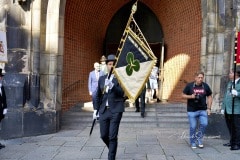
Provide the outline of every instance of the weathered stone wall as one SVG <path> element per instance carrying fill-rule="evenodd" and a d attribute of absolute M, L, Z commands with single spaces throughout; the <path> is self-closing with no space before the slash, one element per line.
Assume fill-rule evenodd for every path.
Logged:
<path fill-rule="evenodd" d="M 4 85 L 7 97 L 8 111 L 2 124 L 2 130 L 0 133 L 0 137 L 5 138 L 9 138 L 44 134 L 56 132 L 60 126 L 59 122 L 60 112 L 61 97 L 57 103 L 57 86 L 60 82 L 53 78 L 43 78 L 46 77 L 57 77 L 57 73 L 48 68 L 56 68 L 59 61 L 54 58 L 52 60 L 46 59 L 41 54 L 46 52 L 45 47 L 41 48 L 41 46 L 47 46 L 43 43 L 41 43 L 41 32 L 45 33 L 46 27 L 41 25 L 42 4 L 42 0 L 26 1 L 7 1 L 5 9 L 7 8 L 7 15 L 5 13 L 8 50 L 8 63 L 5 64 L 6 75 L 4 77 L 3 85 Z M 56 42 L 57 44 L 59 39 L 57 31 Z M 62 47 L 56 47 L 55 54 L 58 54 L 58 48 Z M 57 20 L 58 22 L 59 13 L 57 13 Z M 41 88 L 41 84 L 45 84 L 46 85 Z M 48 52 L 48 53 L 52 53 L 53 49 Z M 42 63 L 44 67 L 40 68 Z M 53 33 L 50 31 L 49 35 Z"/>

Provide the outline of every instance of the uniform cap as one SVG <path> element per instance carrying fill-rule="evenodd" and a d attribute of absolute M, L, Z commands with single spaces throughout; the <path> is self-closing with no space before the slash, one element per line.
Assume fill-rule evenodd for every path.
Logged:
<path fill-rule="evenodd" d="M 100 62 L 105 62 L 106 61 L 106 57 L 103 55 L 100 60 Z"/>
<path fill-rule="evenodd" d="M 107 63 L 111 61 L 115 61 L 116 59 L 115 60 L 115 55 L 112 54 L 108 55 L 108 56 L 106 60 L 106 64 Z"/>

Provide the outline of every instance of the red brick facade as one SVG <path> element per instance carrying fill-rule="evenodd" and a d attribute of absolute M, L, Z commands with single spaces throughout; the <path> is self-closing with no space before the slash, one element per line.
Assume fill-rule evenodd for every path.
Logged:
<path fill-rule="evenodd" d="M 79 102 L 85 102 L 91 100 L 89 95 L 87 86 L 88 82 L 88 73 L 93 70 L 93 63 L 100 60 L 100 58 L 103 54 L 103 47 L 106 31 L 109 23 L 116 12 L 127 3 L 130 1 L 126 0 L 95 0 L 93 1 L 67 1 L 65 10 L 64 49 L 63 80 L 63 100 L 62 109 L 65 110 Z M 156 15 L 158 18 L 163 30 L 166 50 L 165 51 L 165 62 L 180 53 L 187 53 L 190 57 L 190 62 L 184 70 L 179 81 L 171 95 L 168 101 L 183 101 L 181 97 L 182 90 L 185 85 L 182 80 L 190 81 L 193 80 L 193 73 L 199 69 L 200 63 L 201 36 L 202 32 L 201 8 L 201 1 L 197 0 L 141 0 L 141 2 L 148 6 Z"/>

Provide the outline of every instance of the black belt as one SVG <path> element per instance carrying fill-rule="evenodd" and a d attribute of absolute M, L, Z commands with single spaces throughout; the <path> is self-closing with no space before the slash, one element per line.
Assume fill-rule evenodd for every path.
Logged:
<path fill-rule="evenodd" d="M 110 109 L 110 106 L 106 106 L 106 109 Z"/>

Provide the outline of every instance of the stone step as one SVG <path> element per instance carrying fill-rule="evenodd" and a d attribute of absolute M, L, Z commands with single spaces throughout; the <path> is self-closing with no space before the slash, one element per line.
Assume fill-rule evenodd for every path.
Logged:
<path fill-rule="evenodd" d="M 187 117 L 187 113 L 168 113 L 152 112 L 145 112 L 145 114 L 149 117 L 171 117 L 169 118 L 174 117 Z M 72 118 L 88 117 L 92 117 L 92 111 L 91 113 L 89 112 L 90 113 L 82 112 L 77 113 L 75 112 L 70 112 L 72 113 L 64 114 L 62 117 L 66 118 L 70 116 Z M 135 111 L 133 112 L 125 112 L 124 111 L 123 116 L 128 117 L 135 117 L 140 115 L 140 112 L 135 112 Z"/>
<path fill-rule="evenodd" d="M 164 123 L 168 124 L 172 123 L 174 125 L 178 123 L 188 124 L 188 120 L 186 119 L 159 119 L 157 120 L 148 118 L 144 118 L 144 119 L 140 117 L 139 118 L 131 119 L 122 118 L 121 123 Z M 77 119 L 65 120 L 61 122 L 62 125 L 76 123 L 76 124 L 83 123 L 91 123 L 93 120 L 90 118 L 86 119 Z"/>
<path fill-rule="evenodd" d="M 164 122 L 160 123 L 142 123 L 144 122 L 139 123 L 133 122 L 135 123 L 126 123 L 122 122 L 124 123 L 121 122 L 121 126 L 126 127 L 141 127 L 150 128 L 148 127 L 152 128 L 150 127 L 166 128 L 185 128 L 187 129 L 189 127 L 187 123 L 168 123 Z"/>
<path fill-rule="evenodd" d="M 174 129 L 183 128 L 188 129 L 189 126 L 188 123 L 176 122 L 175 123 L 169 122 L 157 122 L 159 123 L 153 122 L 127 122 L 121 121 L 121 122 L 120 126 L 124 127 L 135 128 L 155 128 L 153 127 L 162 128 L 170 128 Z M 69 123 L 62 123 L 62 127 L 67 128 L 73 128 L 77 129 L 80 125 L 79 123 L 71 123 L 69 126 Z M 93 122 L 84 123 L 87 125 L 85 126 L 91 127 L 92 123 Z M 98 121 L 97 123 L 99 123 Z"/>
<path fill-rule="evenodd" d="M 145 118 L 141 118 L 140 116 L 140 112 L 135 112 L 136 107 L 126 107 L 125 110 L 127 110 L 123 113 L 123 117 L 121 122 L 121 126 L 127 127 L 152 128 L 156 127 L 159 128 L 188 128 L 188 120 L 186 111 L 186 107 L 185 105 L 177 104 L 165 105 L 167 104 L 152 104 L 146 106 Z M 76 128 L 80 125 L 78 124 L 85 124 L 90 127 L 92 123 L 92 112 L 91 108 L 81 107 L 82 106 L 77 106 L 68 111 L 68 112 L 64 113 L 62 117 L 62 126 L 64 127 L 71 128 Z"/>
<path fill-rule="evenodd" d="M 188 125 L 188 120 L 185 118 L 163 118 L 150 117 L 141 118 L 140 115 L 139 116 L 134 118 L 130 117 L 123 117 L 121 121 L 121 125 L 127 126 L 138 127 L 160 127 L 171 128 L 176 127 L 174 128 L 183 127 L 187 127 Z M 62 126 L 69 125 L 73 126 L 73 125 L 77 126 L 82 123 L 88 124 L 91 125 L 92 123 L 92 118 L 90 117 L 85 117 L 83 118 L 77 118 L 65 120 L 62 121 Z"/>
<path fill-rule="evenodd" d="M 161 113 L 157 112 L 159 113 L 153 112 L 145 112 L 146 118 L 152 117 L 165 118 L 171 118 L 169 119 L 174 118 L 187 118 L 187 114 L 185 113 Z M 63 117 L 63 119 L 67 119 L 67 117 L 70 117 L 71 119 L 90 118 L 92 117 L 92 112 L 90 113 L 91 112 L 85 113 L 87 112 L 80 112 L 78 113 L 74 112 L 70 112 L 72 113 L 65 114 L 61 117 Z M 141 112 L 124 112 L 122 117 L 129 118 L 139 117 L 140 113 Z"/>

